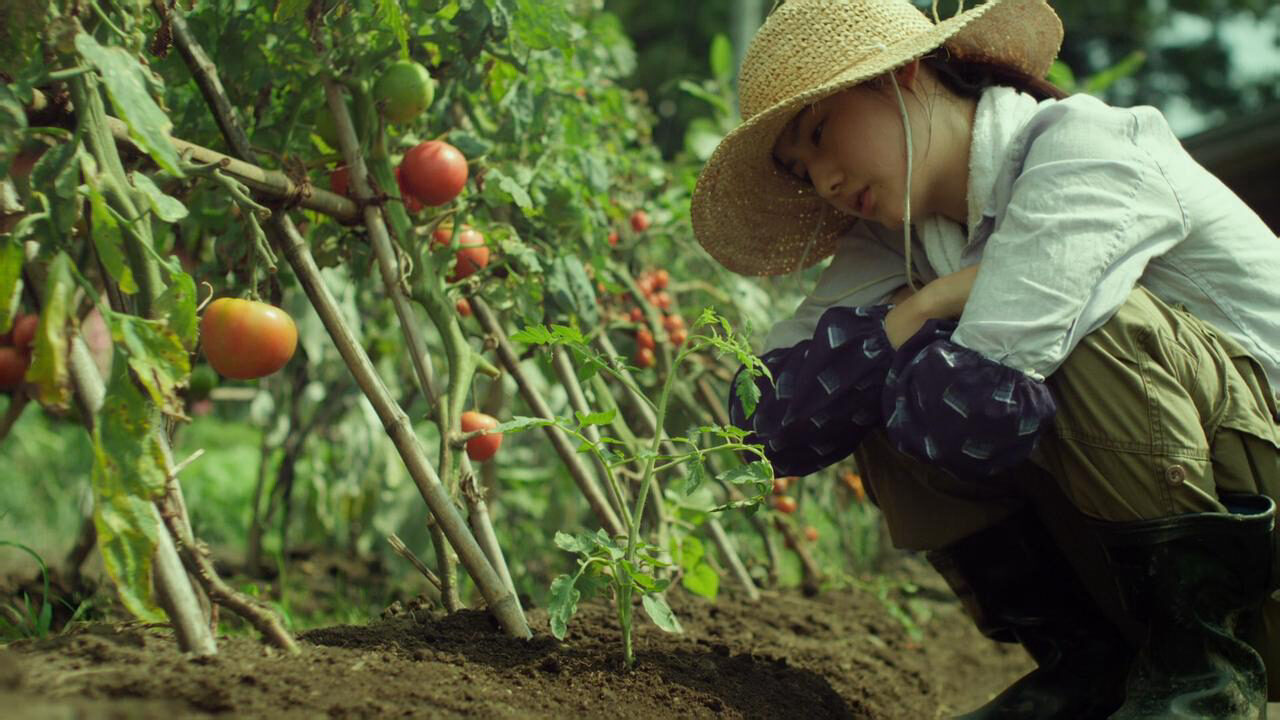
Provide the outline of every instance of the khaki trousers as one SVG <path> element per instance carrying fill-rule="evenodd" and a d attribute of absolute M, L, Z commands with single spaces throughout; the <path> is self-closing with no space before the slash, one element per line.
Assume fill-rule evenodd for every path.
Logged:
<path fill-rule="evenodd" d="M 1280 425 L 1276 421 L 1276 399 L 1260 366 L 1234 341 L 1180 308 L 1172 308 L 1139 286 L 1106 325 L 1087 335 L 1048 382 L 1059 405 L 1054 427 L 1043 435 L 1031 460 L 1009 472 L 984 480 L 963 480 L 895 450 L 880 431 L 860 444 L 855 457 L 872 497 L 881 510 L 895 546 L 912 550 L 938 549 L 996 523 L 1023 507 L 1033 507 L 1062 547 L 1103 610 L 1136 642 L 1142 629 L 1121 613 L 1118 593 L 1097 540 L 1088 530 L 1086 519 L 1121 522 L 1200 512 L 1224 512 L 1218 492 L 1264 493 L 1280 503 Z M 1255 642 L 1269 669 L 1272 700 L 1280 699 L 1280 602 L 1272 601 L 1265 606 L 1265 636 Z"/>

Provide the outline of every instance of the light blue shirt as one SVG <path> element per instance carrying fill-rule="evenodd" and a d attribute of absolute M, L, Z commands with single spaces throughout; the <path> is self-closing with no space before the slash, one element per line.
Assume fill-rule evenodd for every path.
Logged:
<path fill-rule="evenodd" d="M 1181 305 L 1242 345 L 1263 368 L 1280 401 L 1280 240 L 1240 199 L 1185 151 L 1161 114 L 1152 107 L 1115 108 L 1085 94 L 1042 103 L 1012 139 L 988 203 L 970 233 L 961 265 L 982 264 L 952 341 L 1038 378 L 1052 374 L 1087 333 L 1105 324 L 1138 282 L 1167 303 Z M 775 326 L 766 343 L 768 348 L 789 346 L 809 335 L 828 306 L 879 304 L 905 282 L 901 233 L 861 221 L 840 241 L 834 258 L 794 317 Z M 913 262 L 927 281 L 935 276 L 922 252 L 913 249 Z"/>

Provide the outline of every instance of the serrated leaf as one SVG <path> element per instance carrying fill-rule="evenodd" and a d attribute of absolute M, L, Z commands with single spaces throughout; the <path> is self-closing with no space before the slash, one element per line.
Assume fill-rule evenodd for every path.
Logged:
<path fill-rule="evenodd" d="M 584 552 L 590 552 L 591 546 L 583 546 L 579 538 L 561 531 L 557 531 L 554 537 L 554 541 L 557 546 L 566 551 L 575 553 Z"/>
<path fill-rule="evenodd" d="M 683 630 L 678 620 L 662 596 L 654 594 L 647 594 L 642 597 L 643 607 L 650 618 L 658 627 L 665 631 L 675 633 L 682 633 Z"/>
<path fill-rule="evenodd" d="M 547 327 L 540 325 L 532 325 L 525 327 L 509 336 L 509 339 L 518 342 L 528 345 L 545 345 L 551 343 L 553 338 L 553 333 Z"/>
<path fill-rule="evenodd" d="M 586 341 L 581 331 L 577 328 L 572 326 L 553 324 L 551 327 L 554 340 L 559 343 L 566 344 L 584 345 Z"/>
<path fill-rule="evenodd" d="M 705 555 L 705 549 L 701 541 L 696 537 L 691 535 L 681 539 L 680 544 L 679 563 L 682 568 L 688 570 L 700 563 Z"/>
<path fill-rule="evenodd" d="M 762 461 L 755 461 L 746 465 L 736 467 L 721 473 L 716 477 L 720 481 L 740 485 L 753 482 L 757 485 L 772 485 L 772 474 L 770 466 Z"/>
<path fill-rule="evenodd" d="M 743 410 L 744 416 L 749 417 L 754 413 L 761 396 L 760 390 L 753 378 L 739 376 L 738 380 L 734 383 L 734 390 Z"/>
<path fill-rule="evenodd" d="M 22 102 L 6 83 L 0 86 L 0 177 L 6 176 L 24 135 L 24 131 L 27 127 L 26 116 Z"/>
<path fill-rule="evenodd" d="M 395 36 L 400 47 L 402 58 L 409 58 L 408 37 L 404 15 L 398 0 L 378 0 L 377 17 L 384 27 Z"/>
<path fill-rule="evenodd" d="M 551 632 L 557 639 L 563 640 L 567 633 L 567 624 L 576 612 L 581 593 L 574 586 L 574 579 L 568 575 L 559 575 L 553 582 L 550 589 L 550 596 L 548 610 Z"/>
<path fill-rule="evenodd" d="M 91 181 L 88 185 L 90 195 L 92 239 L 101 264 L 116 282 L 122 293 L 133 294 L 138 293 L 138 288 L 125 254 L 123 246 L 124 241 L 116 216 L 110 209 L 96 182 Z"/>
<path fill-rule="evenodd" d="M 525 416 L 516 416 L 512 420 L 499 424 L 491 433 L 516 433 L 536 427 L 543 427 L 556 424 L 554 420 Z"/>
<path fill-rule="evenodd" d="M 50 264 L 39 322 L 34 343 L 34 353 L 32 362 L 26 374 L 26 380 L 36 385 L 39 401 L 44 407 L 63 410 L 70 407 L 71 387 L 67 356 L 68 340 L 65 328 L 72 310 L 72 299 L 75 288 L 70 259 L 65 252 L 59 252 Z"/>
<path fill-rule="evenodd" d="M 698 456 L 685 465 L 687 472 L 683 489 L 684 494 L 688 495 L 693 493 L 705 483 L 707 479 L 707 472 L 701 456 Z"/>
<path fill-rule="evenodd" d="M 19 309 L 23 284 L 22 271 L 25 255 L 22 243 L 15 235 L 0 236 L 0 332 L 8 332 Z"/>
<path fill-rule="evenodd" d="M 94 462 L 91 478 L 94 495 L 94 518 L 99 547 L 106 567 L 126 608 L 140 619 L 153 622 L 164 620 L 164 616 L 154 602 L 151 589 L 151 561 L 160 527 L 153 500 L 163 492 L 166 479 L 163 451 L 156 439 L 155 412 L 129 376 L 124 359 L 118 353 L 104 403 L 94 425 L 93 440 Z"/>
<path fill-rule="evenodd" d="M 169 138 L 173 124 L 148 92 L 149 79 L 147 73 L 134 56 L 121 47 L 103 47 L 88 33 L 79 33 L 75 39 L 76 49 L 85 60 L 98 69 L 114 109 L 129 128 L 131 138 L 164 170 L 175 177 L 184 177 L 177 154 Z"/>
<path fill-rule="evenodd" d="M 164 222 L 174 223 L 188 216 L 188 210 L 183 203 L 175 198 L 164 193 L 149 176 L 140 172 L 131 172 L 130 177 L 134 186 L 146 199 L 154 214 Z"/>
<path fill-rule="evenodd" d="M 198 319 L 196 311 L 196 286 L 193 278 L 181 269 L 175 260 L 176 269 L 172 267 L 168 286 L 155 302 L 156 313 L 165 319 L 169 329 L 175 333 L 184 348 L 189 352 L 194 351 L 198 336 Z"/>
<path fill-rule="evenodd" d="M 580 426 L 586 426 L 605 425 L 611 423 L 616 416 L 616 409 L 609 409 L 611 410 L 586 414 L 579 412 L 574 412 Z"/>
<path fill-rule="evenodd" d="M 681 578 L 681 586 L 693 593 L 714 600 L 717 596 L 720 579 L 715 570 L 705 563 L 701 563 L 691 568 L 686 569 Z"/>
<path fill-rule="evenodd" d="M 112 312 L 104 316 L 114 342 L 127 356 L 129 366 L 152 400 L 163 412 L 179 416 L 183 415 L 184 403 L 177 389 L 185 384 L 190 374 L 189 355 L 178 335 L 162 321 L 145 319 L 135 316 Z"/>

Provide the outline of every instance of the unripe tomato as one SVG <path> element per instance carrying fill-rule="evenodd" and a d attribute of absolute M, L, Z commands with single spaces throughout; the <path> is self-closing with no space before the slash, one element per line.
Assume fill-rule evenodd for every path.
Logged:
<path fill-rule="evenodd" d="M 651 332 L 646 328 L 641 328 L 636 331 L 635 337 L 637 348 L 646 349 L 651 351 L 656 349 L 656 342 Z"/>
<path fill-rule="evenodd" d="M 495 455 L 501 445 L 503 438 L 503 433 L 492 433 L 471 438 L 466 443 L 467 454 L 473 461 L 480 462 L 487 461 Z M 491 430 L 499 425 L 498 421 L 491 416 L 474 411 L 468 411 L 463 413 L 460 419 L 460 426 L 464 434 L 479 430 Z"/>
<path fill-rule="evenodd" d="M 465 225 L 458 233 L 459 248 L 455 265 L 449 279 L 451 283 L 471 275 L 488 264 L 490 256 L 489 250 L 481 233 Z M 446 245 L 450 243 L 453 227 L 449 225 L 442 225 L 434 232 L 433 236 L 436 243 Z"/>
<path fill-rule="evenodd" d="M 453 146 L 441 141 L 425 141 L 407 151 L 400 164 L 404 189 L 428 206 L 443 205 L 453 200 L 461 191 L 468 177 L 468 167 L 466 157 Z"/>
<path fill-rule="evenodd" d="M 644 347 L 638 347 L 635 354 L 634 359 L 636 366 L 642 369 L 652 367 L 656 362 L 656 357 L 652 349 Z"/>
<path fill-rule="evenodd" d="M 472 309 L 468 299 L 466 298 L 461 298 L 455 303 L 456 310 L 461 317 L 470 317 L 472 314 Z"/>
<path fill-rule="evenodd" d="M 408 60 L 401 60 L 392 64 L 377 80 L 373 89 L 374 98 L 382 110 L 385 117 L 392 123 L 401 124 L 412 121 L 429 107 L 434 97 L 435 83 L 426 69 L 418 63 Z"/>
<path fill-rule="evenodd" d="M 19 350 L 13 347 L 0 347 L 0 391 L 9 391 L 17 388 L 22 382 L 30 361 L 30 354 Z"/>
<path fill-rule="evenodd" d="M 13 324 L 12 333 L 12 344 L 19 350 L 28 350 L 34 340 L 39 324 L 39 316 L 34 314 L 18 315 Z"/>
<path fill-rule="evenodd" d="M 798 502 L 792 497 L 783 495 L 773 498 L 773 507 L 780 512 L 787 514 L 792 514 L 798 509 Z"/>
<path fill-rule="evenodd" d="M 815 542 L 820 538 L 819 532 L 814 526 L 806 526 L 804 530 L 805 539 L 811 542 Z"/>
<path fill-rule="evenodd" d="M 212 390 L 218 383 L 217 373 L 208 365 L 200 364 L 193 368 L 188 385 L 188 399 L 194 403 L 208 398 Z"/>
<path fill-rule="evenodd" d="M 258 301 L 225 297 L 212 301 L 201 319 L 201 341 L 204 353 L 209 363 L 219 374 L 232 379 L 255 379 L 274 373 L 287 363 L 295 351 L 297 343 L 297 328 L 292 318 L 281 309 Z"/>
<path fill-rule="evenodd" d="M 641 209 L 636 209 L 630 217 L 630 222 L 634 231 L 638 233 L 643 232 L 650 226 L 650 220 L 645 210 Z"/>

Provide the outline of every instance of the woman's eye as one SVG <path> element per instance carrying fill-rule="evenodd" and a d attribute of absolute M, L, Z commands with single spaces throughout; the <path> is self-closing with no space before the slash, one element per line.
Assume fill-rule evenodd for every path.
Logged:
<path fill-rule="evenodd" d="M 825 119 L 815 125 L 812 131 L 811 138 L 812 143 L 816 146 L 820 144 L 823 130 L 825 123 Z"/>

